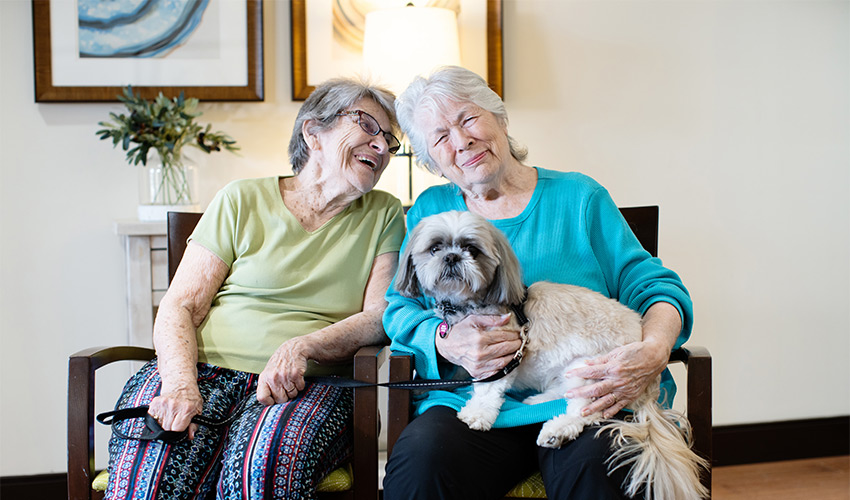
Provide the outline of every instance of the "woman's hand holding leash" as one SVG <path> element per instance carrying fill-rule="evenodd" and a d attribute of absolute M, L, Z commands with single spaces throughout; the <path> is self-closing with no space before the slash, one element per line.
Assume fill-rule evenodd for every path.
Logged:
<path fill-rule="evenodd" d="M 511 314 L 499 315 L 470 315 L 452 326 L 445 338 L 435 334 L 435 342 L 438 353 L 451 363 L 461 366 L 475 379 L 485 378 L 495 373 L 509 363 L 521 345 L 519 329 L 507 326 L 511 318 Z"/>
<path fill-rule="evenodd" d="M 164 430 L 181 432 L 188 429 L 188 437 L 192 440 L 199 425 L 190 422 L 193 416 L 201 414 L 203 407 L 203 400 L 196 383 L 194 387 L 183 387 L 168 391 L 163 385 L 163 392 L 152 400 L 149 406 L 148 412 Z"/>

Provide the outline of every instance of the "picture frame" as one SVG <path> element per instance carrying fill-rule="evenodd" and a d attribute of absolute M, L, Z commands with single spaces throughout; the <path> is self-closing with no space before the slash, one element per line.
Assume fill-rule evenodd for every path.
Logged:
<path fill-rule="evenodd" d="M 218 33 L 217 58 L 165 57 L 113 57 L 85 58 L 79 57 L 79 47 L 75 34 L 77 19 L 56 23 L 55 19 L 73 18 L 76 3 L 65 0 L 32 0 L 35 89 L 35 102 L 116 102 L 126 85 L 131 85 L 136 93 L 147 99 L 153 99 L 161 92 L 167 96 L 176 96 L 181 92 L 204 101 L 263 101 L 264 94 L 262 0 L 209 0 L 209 5 L 222 11 L 214 14 L 229 19 L 226 12 L 235 11 L 240 20 L 244 15 L 246 23 L 217 23 L 215 29 L 228 32 Z M 227 45 L 226 41 L 239 40 L 239 45 Z M 51 9 L 54 15 L 54 26 L 51 26 Z M 141 80 L 162 79 L 153 83 Z M 132 81 L 111 81 L 118 78 Z M 239 36 L 233 36 L 228 30 L 232 30 Z M 197 71 L 208 66 L 208 71 Z M 59 81 L 64 78 L 72 82 Z"/>
<path fill-rule="evenodd" d="M 291 40 L 292 62 L 292 100 L 297 101 L 306 99 L 315 88 L 314 82 L 308 82 L 308 68 L 310 64 L 318 64 L 308 58 L 308 47 L 307 0 L 291 0 Z M 479 0 L 486 3 L 486 79 L 489 85 L 499 96 L 503 98 L 503 46 L 502 23 L 502 0 Z"/>

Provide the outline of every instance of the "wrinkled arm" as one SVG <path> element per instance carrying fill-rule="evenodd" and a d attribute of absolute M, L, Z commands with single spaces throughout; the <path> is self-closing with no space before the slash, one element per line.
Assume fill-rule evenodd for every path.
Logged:
<path fill-rule="evenodd" d="M 186 429 L 194 415 L 201 413 L 203 402 L 197 384 L 197 369 L 198 351 L 196 330 L 208 313 L 213 299 L 228 274 L 229 268 L 219 257 L 200 245 L 189 242 L 174 278 L 160 304 L 154 327 L 153 338 L 158 360 L 158 368 L 162 381 L 161 395 L 151 402 L 149 412 L 157 417 L 163 429 L 179 431 Z"/>
<path fill-rule="evenodd" d="M 665 369 L 671 350 L 681 345 L 689 337 L 692 326 L 692 302 L 686 289 L 676 273 L 664 267 L 659 259 L 650 256 L 642 247 L 605 189 L 598 189 L 588 205 L 586 220 L 589 242 L 605 277 L 609 296 L 643 315 L 642 328 L 642 340 L 616 349 L 609 353 L 589 361 L 587 367 L 574 370 L 571 374 L 598 382 L 568 392 L 567 397 L 598 398 L 583 410 L 587 414 L 602 411 L 606 418 L 612 416 L 632 402 Z"/>
<path fill-rule="evenodd" d="M 272 356 L 259 378 L 257 397 L 264 404 L 282 403 L 294 398 L 297 393 L 305 387 L 304 377 L 308 359 L 323 363 L 331 363 L 349 360 L 360 347 L 387 342 L 381 320 L 387 305 L 385 295 L 398 266 L 398 252 L 392 252 L 379 255 L 374 260 L 366 287 L 362 312 L 353 315 L 341 321 L 310 334 L 292 339 L 282 344 Z"/>

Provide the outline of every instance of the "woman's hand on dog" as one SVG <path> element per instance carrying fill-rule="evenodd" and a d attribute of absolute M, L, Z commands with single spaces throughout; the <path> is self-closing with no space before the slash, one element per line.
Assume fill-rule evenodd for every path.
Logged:
<path fill-rule="evenodd" d="M 513 326 L 507 326 L 511 318 L 511 314 L 499 315 L 471 315 L 452 326 L 445 338 L 435 335 L 436 348 L 439 354 L 451 363 L 461 366 L 474 378 L 481 379 L 493 374 L 505 366 L 519 349 L 521 345 L 519 329 Z"/>
<path fill-rule="evenodd" d="M 587 366 L 570 371 L 567 376 L 598 380 L 598 382 L 568 391 L 566 398 L 594 398 L 596 399 L 582 410 L 582 415 L 589 415 L 601 412 L 604 418 L 611 418 L 635 400 L 650 383 L 655 383 L 657 377 L 666 366 L 670 349 L 652 342 L 643 341 L 629 344 L 615 349 L 603 356 L 586 361 Z"/>
<path fill-rule="evenodd" d="M 587 361 L 587 366 L 569 371 L 565 376 L 599 380 L 598 382 L 568 391 L 564 396 L 568 398 L 594 398 L 596 399 L 582 410 L 582 415 L 590 415 L 601 411 L 604 418 L 611 418 L 635 400 L 650 383 L 657 383 L 656 378 L 666 367 L 672 349 L 681 330 L 682 325 L 678 310 L 667 302 L 656 302 L 645 312 L 643 320 L 643 340 L 622 346 L 605 355 Z"/>

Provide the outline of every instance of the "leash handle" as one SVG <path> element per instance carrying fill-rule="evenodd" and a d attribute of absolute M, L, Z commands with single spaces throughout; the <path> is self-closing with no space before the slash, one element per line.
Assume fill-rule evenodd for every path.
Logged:
<path fill-rule="evenodd" d="M 180 431 L 166 431 L 161 426 L 148 412 L 149 406 L 143 405 L 136 407 L 118 409 L 98 414 L 95 419 L 102 424 L 111 425 L 114 435 L 124 439 L 132 439 L 148 441 L 158 440 L 170 443 L 176 443 L 182 441 L 188 437 L 188 430 Z M 208 427 L 220 427 L 229 425 L 245 411 L 252 406 L 260 404 L 254 394 L 249 394 L 240 401 L 227 418 L 216 420 L 200 415 L 193 416 L 191 422 Z M 117 425 L 121 421 L 135 418 L 145 418 L 145 426 L 138 436 L 131 436 L 123 432 Z"/>
<path fill-rule="evenodd" d="M 103 424 L 111 425 L 113 433 L 117 436 L 124 439 L 132 439 L 148 441 L 155 440 L 159 440 L 170 443 L 174 443 L 182 441 L 188 437 L 188 431 L 166 431 L 159 424 L 148 412 L 149 406 L 140 406 L 129 408 L 119 409 L 99 414 L 96 417 L 97 421 Z M 131 436 L 123 432 L 117 425 L 120 421 L 121 421 L 135 418 L 145 418 L 145 426 L 138 436 Z"/>

